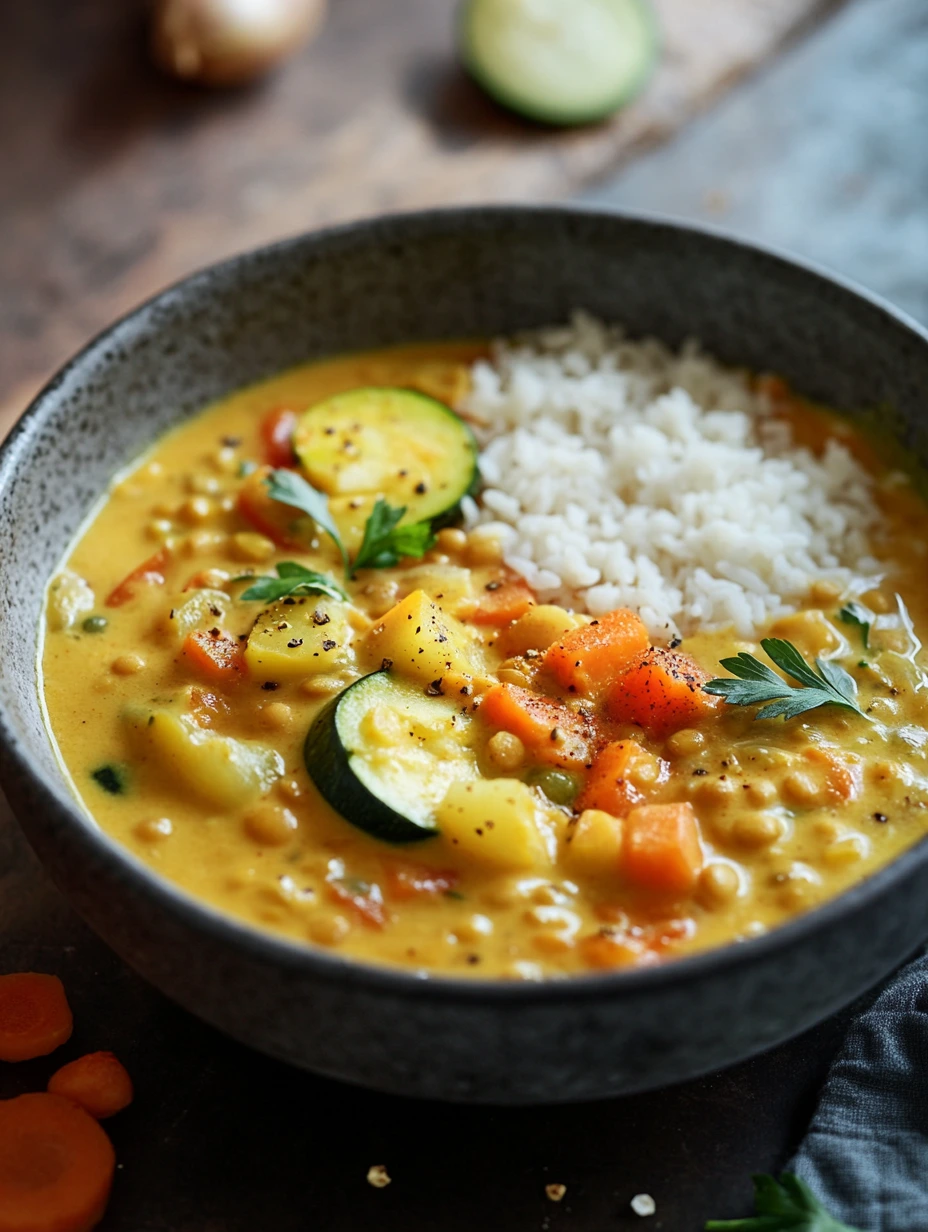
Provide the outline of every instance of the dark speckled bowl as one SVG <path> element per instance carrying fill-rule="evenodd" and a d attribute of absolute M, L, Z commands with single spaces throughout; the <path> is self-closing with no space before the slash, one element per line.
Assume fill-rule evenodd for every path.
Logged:
<path fill-rule="evenodd" d="M 928 933 L 928 841 L 840 898 L 767 936 L 653 969 L 537 984 L 420 979 L 399 971 L 371 968 L 263 934 L 201 905 L 152 873 L 84 819 L 67 790 L 44 729 L 33 667 L 43 584 L 111 474 L 170 426 L 224 393 L 309 357 L 412 340 L 494 334 L 563 320 L 578 305 L 674 344 L 695 334 L 722 360 L 779 371 L 805 393 L 843 409 L 885 406 L 912 454 L 928 461 L 928 335 L 887 307 L 816 271 L 716 235 L 658 221 L 556 209 L 487 208 L 397 217 L 298 238 L 207 270 L 157 297 L 90 344 L 39 396 L 0 453 L 0 517 L 3 585 L 0 589 L 0 779 L 35 850 L 74 905 L 124 959 L 176 1001 L 244 1042 L 301 1066 L 383 1090 L 456 1100 L 507 1103 L 582 1100 L 668 1084 L 738 1060 L 799 1032 L 848 1002 L 909 954 Z"/>

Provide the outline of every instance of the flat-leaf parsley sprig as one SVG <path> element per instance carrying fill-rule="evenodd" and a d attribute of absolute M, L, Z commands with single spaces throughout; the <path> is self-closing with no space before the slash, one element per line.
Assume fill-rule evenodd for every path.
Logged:
<path fill-rule="evenodd" d="M 302 594 L 322 594 L 334 599 L 347 600 L 346 594 L 330 577 L 308 569 L 296 562 L 286 561 L 276 564 L 276 576 L 256 576 L 248 574 L 237 577 L 232 581 L 251 581 L 252 585 L 239 596 L 240 600 L 251 601 L 274 602 L 287 596 Z"/>
<path fill-rule="evenodd" d="M 755 1208 L 755 1216 L 732 1220 L 710 1220 L 704 1226 L 706 1232 L 860 1232 L 858 1230 L 838 1221 L 827 1211 L 804 1181 L 790 1173 L 782 1173 L 778 1180 L 770 1175 L 758 1174 L 753 1177 Z"/>
<path fill-rule="evenodd" d="M 805 660 L 797 648 L 786 639 L 768 638 L 761 641 L 761 647 L 774 664 L 801 687 L 796 687 L 784 680 L 754 656 L 746 652 L 721 660 L 721 665 L 737 679 L 716 678 L 702 686 L 706 692 L 723 697 L 728 704 L 746 706 L 767 703 L 754 715 L 755 719 L 767 719 L 781 716 L 788 719 L 825 705 L 833 705 L 849 710 L 862 717 L 867 717 L 857 704 L 857 685 L 853 678 L 835 662 L 816 658 L 814 670 Z"/>
<path fill-rule="evenodd" d="M 873 620 L 873 614 L 861 604 L 851 600 L 838 612 L 838 617 L 843 623 L 857 627 L 860 631 L 864 650 L 869 649 L 869 641 Z"/>
<path fill-rule="evenodd" d="M 337 547 L 342 558 L 345 569 L 349 567 L 348 557 L 337 528 L 328 506 L 328 501 L 325 495 L 316 489 L 294 470 L 281 468 L 271 471 L 264 481 L 269 495 L 273 500 L 299 509 L 310 517 L 330 536 Z"/>

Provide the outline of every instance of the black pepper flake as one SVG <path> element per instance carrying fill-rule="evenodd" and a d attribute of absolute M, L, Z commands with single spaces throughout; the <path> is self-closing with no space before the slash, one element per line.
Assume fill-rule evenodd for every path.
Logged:
<path fill-rule="evenodd" d="M 704 776 L 709 772 L 703 768 L 698 768 L 693 770 L 693 774 L 697 776 Z"/>
<path fill-rule="evenodd" d="M 879 812 L 874 812 L 872 815 L 874 821 L 882 824 L 888 822 L 888 817 L 886 814 Z"/>
<path fill-rule="evenodd" d="M 279 683 L 272 681 L 265 681 L 261 686 L 263 690 L 270 691 L 276 691 L 279 687 Z"/>
<path fill-rule="evenodd" d="M 292 638 L 287 644 L 289 648 L 297 648 L 303 645 L 303 638 Z"/>
<path fill-rule="evenodd" d="M 502 582 L 497 580 L 489 582 L 485 585 L 485 590 L 492 592 L 497 590 L 502 587 Z"/>
<path fill-rule="evenodd" d="M 470 696 L 473 691 L 472 686 L 468 685 L 463 685 L 460 690 L 460 694 L 466 696 Z"/>
<path fill-rule="evenodd" d="M 426 694 L 429 696 L 443 696 L 442 678 L 439 678 L 429 683 L 426 689 Z"/>
<path fill-rule="evenodd" d="M 422 480 L 418 483 L 417 483 L 414 490 L 416 494 L 422 495 L 426 494 L 427 490 L 426 484 Z"/>
<path fill-rule="evenodd" d="M 323 651 L 329 651 L 337 647 L 337 643 L 335 640 L 329 639 L 325 639 L 322 643 L 322 647 Z"/>
<path fill-rule="evenodd" d="M 389 658 L 385 657 L 381 660 L 381 670 L 386 671 L 390 670 L 393 665 L 393 660 Z"/>
<path fill-rule="evenodd" d="M 222 445 L 228 448 L 238 448 L 242 443 L 242 438 L 240 437 L 227 435 L 220 438 Z"/>
<path fill-rule="evenodd" d="M 220 631 L 218 627 L 214 627 L 209 630 L 209 635 L 214 638 L 218 638 L 220 635 Z"/>
<path fill-rule="evenodd" d="M 172 619 L 171 620 L 175 619 L 175 615 L 176 609 L 172 608 L 169 613 L 169 619 Z"/>
<path fill-rule="evenodd" d="M 210 605 L 209 610 L 210 614 L 217 618 L 221 617 L 223 613 L 221 609 L 214 605 Z"/>
<path fill-rule="evenodd" d="M 561 729 L 558 727 L 554 727 L 550 733 L 550 738 L 552 742 L 556 742 L 561 739 L 562 733 Z"/>
<path fill-rule="evenodd" d="M 296 601 L 293 597 L 287 597 L 282 601 L 286 605 L 295 605 Z"/>
<path fill-rule="evenodd" d="M 600 623 L 598 620 L 594 620 L 590 622 L 590 627 L 596 626 Z"/>
<path fill-rule="evenodd" d="M 669 649 L 674 650 L 678 648 L 682 643 L 682 639 L 678 637 L 674 637 L 669 644 Z"/>
<path fill-rule="evenodd" d="M 467 959 L 466 960 L 469 965 L 477 965 L 480 961 L 480 955 L 473 953 L 467 955 Z"/>
<path fill-rule="evenodd" d="M 313 623 L 317 626 L 323 626 L 330 622 L 331 618 L 328 613 L 324 612 L 322 609 L 316 608 L 313 613 Z"/>

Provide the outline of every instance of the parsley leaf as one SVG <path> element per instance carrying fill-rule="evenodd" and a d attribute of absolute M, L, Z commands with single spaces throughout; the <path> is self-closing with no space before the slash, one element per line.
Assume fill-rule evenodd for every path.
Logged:
<path fill-rule="evenodd" d="M 792 1174 L 783 1173 L 778 1180 L 769 1175 L 759 1174 L 753 1177 L 754 1186 L 755 1216 L 732 1220 L 710 1220 L 704 1226 L 706 1232 L 859 1232 L 840 1222 L 828 1213 L 804 1181 Z"/>
<path fill-rule="evenodd" d="M 872 626 L 873 616 L 864 606 L 852 600 L 842 608 L 838 614 L 839 619 L 846 624 L 859 627 L 861 634 L 863 647 L 869 650 L 869 638 Z"/>
<path fill-rule="evenodd" d="M 728 704 L 744 706 L 766 703 L 755 715 L 755 720 L 782 716 L 786 720 L 825 705 L 835 705 L 852 711 L 862 717 L 867 717 L 857 704 L 857 686 L 853 678 L 834 661 L 815 659 L 815 669 L 811 667 L 792 643 L 784 639 L 768 638 L 761 641 L 762 648 L 776 666 L 803 687 L 797 689 L 749 653 L 743 651 L 734 657 L 721 660 L 721 665 L 737 679 L 720 678 L 709 681 L 703 687 L 706 692 L 723 697 Z"/>
<path fill-rule="evenodd" d="M 397 525 L 406 513 L 406 507 L 392 507 L 382 499 L 378 499 L 365 525 L 362 543 L 349 571 L 352 578 L 360 568 L 386 568 L 397 564 L 401 557 L 421 557 L 436 542 L 430 523 L 425 521 L 402 526 Z"/>
<path fill-rule="evenodd" d="M 297 562 L 279 562 L 276 568 L 277 577 L 269 576 L 262 576 L 253 580 L 253 584 L 239 596 L 242 601 L 254 601 L 273 602 L 286 596 L 304 593 L 312 593 L 323 594 L 335 599 L 348 599 L 343 590 L 329 578 L 322 574 L 309 570 Z M 245 575 L 232 580 L 252 580 L 252 575 Z"/>
<path fill-rule="evenodd" d="M 309 484 L 306 480 L 295 471 L 283 468 L 271 471 L 265 482 L 269 495 L 274 500 L 298 509 L 307 514 L 330 536 L 338 548 L 346 570 L 348 566 L 348 557 L 337 528 L 328 506 L 327 497 Z"/>

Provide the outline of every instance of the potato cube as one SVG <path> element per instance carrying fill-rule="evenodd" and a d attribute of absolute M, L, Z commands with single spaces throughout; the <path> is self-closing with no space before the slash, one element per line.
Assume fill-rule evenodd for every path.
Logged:
<path fill-rule="evenodd" d="M 534 793 L 526 784 L 514 779 L 496 778 L 452 783 L 436 812 L 439 829 L 455 850 L 493 868 L 513 871 L 533 869 L 548 863 L 549 859 L 544 839 L 538 825 L 539 806 Z"/>

